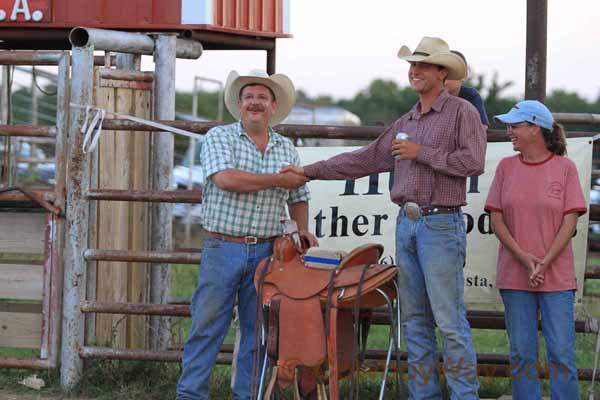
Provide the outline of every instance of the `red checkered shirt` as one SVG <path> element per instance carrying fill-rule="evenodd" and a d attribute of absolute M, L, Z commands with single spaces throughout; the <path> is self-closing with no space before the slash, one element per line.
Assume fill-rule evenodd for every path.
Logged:
<path fill-rule="evenodd" d="M 341 154 L 328 159 L 305 166 L 305 174 L 311 178 L 325 180 L 354 179 L 374 173 L 394 171 L 394 178 L 391 196 L 393 202 L 401 205 L 407 202 L 415 202 L 420 205 L 457 206 L 466 205 L 466 177 L 483 174 L 487 138 L 486 133 L 476 109 L 469 102 L 443 91 L 427 113 L 421 113 L 420 103 L 416 104 L 412 110 L 397 120 L 380 135 L 374 142 L 357 150 Z M 397 160 L 391 154 L 391 145 L 397 132 L 404 132 L 408 134 L 408 140 L 423 145 L 416 160 Z"/>

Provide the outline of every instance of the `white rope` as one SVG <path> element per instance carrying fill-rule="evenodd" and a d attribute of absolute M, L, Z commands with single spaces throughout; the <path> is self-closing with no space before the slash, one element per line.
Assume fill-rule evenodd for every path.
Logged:
<path fill-rule="evenodd" d="M 102 109 L 97 109 L 94 117 L 88 127 L 88 121 L 89 117 L 90 107 L 86 107 L 86 114 L 85 119 L 80 132 L 83 134 L 85 134 L 82 146 L 82 150 L 84 154 L 91 152 L 96 148 L 97 144 L 102 132 L 102 123 L 106 115 L 106 111 Z M 97 132 L 94 136 L 94 129 Z M 89 147 L 87 146 L 89 142 Z"/>
<path fill-rule="evenodd" d="M 204 136 L 196 133 L 141 118 L 109 111 L 101 108 L 73 103 L 70 103 L 71 107 L 85 109 L 86 113 L 84 123 L 81 129 L 81 133 L 85 135 L 83 142 L 83 152 L 86 153 L 92 152 L 96 147 L 99 139 L 102 133 L 102 123 L 108 113 L 120 119 L 125 119 L 134 122 L 153 127 L 160 131 L 167 131 L 172 133 L 181 135 L 199 140 L 203 140 Z M 90 111 L 96 112 L 92 121 L 88 124 Z"/>

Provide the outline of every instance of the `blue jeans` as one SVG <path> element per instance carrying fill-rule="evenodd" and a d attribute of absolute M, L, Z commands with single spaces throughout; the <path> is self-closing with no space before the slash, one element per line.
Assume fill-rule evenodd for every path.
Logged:
<path fill-rule="evenodd" d="M 473 345 L 464 302 L 464 281 L 463 270 L 466 247 L 465 223 L 461 212 L 431 215 L 412 220 L 405 216 L 402 208 L 397 218 L 396 245 L 396 257 L 399 270 L 399 280 L 402 326 L 407 345 L 409 370 L 408 374 L 410 399 L 442 399 L 439 380 L 437 343 L 435 332 L 435 325 L 439 328 L 442 339 L 444 360 L 444 367 L 452 400 L 465 400 L 478 399 L 478 384 L 476 366 L 476 356 Z"/>
<path fill-rule="evenodd" d="M 575 339 L 574 300 L 575 294 L 573 290 L 554 292 L 533 292 L 517 290 L 500 290 L 505 309 L 506 328 L 509 336 L 510 346 L 511 376 L 513 399 L 518 400 L 541 399 L 540 385 L 538 375 L 538 334 L 537 323 L 538 311 L 541 312 L 542 331 L 546 345 L 550 381 L 551 399 L 556 400 L 564 400 L 579 399 L 579 388 L 576 362 Z"/>
<path fill-rule="evenodd" d="M 192 321 L 189 337 L 184 348 L 182 364 L 182 373 L 177 386 L 177 400 L 202 400 L 209 399 L 209 380 L 220 348 L 228 331 L 237 297 L 240 320 L 241 339 L 237 362 L 237 371 L 233 391 L 233 399 L 250 399 L 254 351 L 257 297 L 253 279 L 257 265 L 264 258 L 272 255 L 272 242 L 266 242 L 253 245 L 240 244 L 213 239 L 207 239 L 204 243 L 197 287 L 193 296 L 191 305 Z"/>

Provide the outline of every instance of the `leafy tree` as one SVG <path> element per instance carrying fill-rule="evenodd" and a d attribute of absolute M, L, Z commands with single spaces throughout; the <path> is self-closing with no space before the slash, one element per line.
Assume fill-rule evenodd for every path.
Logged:
<path fill-rule="evenodd" d="M 351 100 L 340 100 L 338 104 L 359 116 L 361 118 L 363 125 L 388 125 L 400 116 L 410 110 L 418 100 L 417 94 L 409 87 L 401 88 L 394 81 L 378 79 L 372 82 L 367 89 L 360 92 Z"/>

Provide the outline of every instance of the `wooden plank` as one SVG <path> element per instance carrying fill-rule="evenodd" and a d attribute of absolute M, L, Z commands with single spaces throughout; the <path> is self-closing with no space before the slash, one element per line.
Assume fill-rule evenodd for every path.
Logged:
<path fill-rule="evenodd" d="M 9 300 L 8 301 L 0 300 L 0 312 L 13 313 L 25 313 L 42 314 L 42 304 L 38 302 L 39 303 L 30 303 L 20 302 L 16 303 Z"/>
<path fill-rule="evenodd" d="M 100 83 L 101 87 L 118 88 L 132 89 L 149 90 L 153 89 L 153 82 L 145 82 L 133 81 L 121 80 L 105 79 L 101 79 Z"/>
<path fill-rule="evenodd" d="M 42 329 L 42 314 L 20 313 L 12 313 L 0 312 L 0 347 L 21 348 L 28 348 L 35 349 L 40 348 Z"/>
<path fill-rule="evenodd" d="M 132 157 L 134 140 L 132 136 L 126 132 L 116 132 L 114 157 L 116 172 L 113 177 L 112 187 L 119 189 L 131 189 L 133 184 L 131 177 L 133 161 Z M 113 234 L 114 243 L 110 248 L 127 251 L 130 247 L 131 202 L 111 202 L 113 206 L 112 214 Z M 111 297 L 114 302 L 128 301 L 129 274 L 128 270 L 129 262 L 116 262 L 112 263 L 114 279 L 111 286 Z M 129 115 L 133 115 L 133 90 L 125 89 L 117 89 L 115 106 L 118 113 Z M 123 319 L 123 315 L 113 315 L 113 336 L 116 348 L 127 348 L 127 322 L 119 322 Z"/>
<path fill-rule="evenodd" d="M 134 132 L 133 137 L 133 152 L 130 156 L 133 161 L 131 168 L 133 190 L 150 190 L 150 136 L 143 132 Z M 130 207 L 131 212 L 130 235 L 131 250 L 150 250 L 149 214 L 150 208 L 148 203 L 139 203 L 131 202 Z M 128 278 L 129 282 L 128 293 L 129 301 L 135 303 L 147 303 L 149 265 L 145 263 L 128 263 Z M 128 342 L 129 348 L 146 348 L 148 316 L 130 316 L 128 322 Z M 151 118 L 151 108 L 152 92 L 137 90 L 134 94 L 134 115 L 144 118 Z"/>
<path fill-rule="evenodd" d="M 89 247 L 94 249 L 98 248 L 98 207 L 101 202 L 94 201 L 89 204 L 89 215 L 88 238 Z M 87 264 L 86 289 L 86 299 L 96 300 L 97 282 L 98 273 L 96 261 L 89 261 Z M 92 344 L 90 341 L 96 339 L 96 314 L 85 314 L 85 331 L 84 336 L 86 345 Z M 90 188 L 99 188 L 98 178 L 99 172 L 99 151 L 92 151 L 90 163 L 91 167 L 90 182 Z M 98 100 L 98 94 L 101 68 L 96 67 L 94 70 L 94 77 L 93 98 Z"/>
<path fill-rule="evenodd" d="M 98 187 L 130 190 L 134 189 L 145 190 L 150 189 L 150 152 L 151 136 L 143 132 L 128 133 L 108 131 L 102 137 L 99 149 Z M 98 202 L 97 247 L 102 249 L 135 250 L 148 250 L 150 234 L 149 229 L 149 205 L 145 203 L 119 202 Z M 95 298 L 99 301 L 143 303 L 147 301 L 148 264 L 117 262 L 98 262 Z M 145 348 L 147 343 L 147 316 L 126 316 L 116 315 L 97 315 L 95 334 L 98 344 L 122 348 Z M 152 102 L 152 92 L 146 88 L 134 90 L 122 88 L 115 89 L 103 84 L 98 88 L 97 105 L 124 114 L 151 118 Z"/>
<path fill-rule="evenodd" d="M 113 188 L 112 178 L 116 172 L 115 167 L 115 131 L 105 131 L 99 142 L 98 183 L 98 188 Z M 112 249 L 114 245 L 113 234 L 113 222 L 111 216 L 114 202 L 98 202 L 97 248 L 106 249 Z M 97 276 L 96 301 L 115 301 L 112 297 L 112 283 L 117 279 L 113 275 L 113 265 L 109 262 L 97 262 Z M 96 318 L 96 339 L 99 346 L 106 346 L 112 343 L 112 316 L 99 314 Z M 109 111 L 115 111 L 116 89 L 100 86 L 97 90 L 97 105 Z"/>
<path fill-rule="evenodd" d="M 44 250 L 46 215 L 45 213 L 28 213 L 6 212 L 0 212 L 0 227 L 4 227 L 0 231 L 0 253 L 35 254 L 43 254 Z M 5 228 L 10 227 L 10 229 Z"/>
<path fill-rule="evenodd" d="M 0 264 L 0 298 L 6 299 L 27 300 L 34 300 L 41 301 L 43 297 L 43 266 L 36 265 Z"/>

